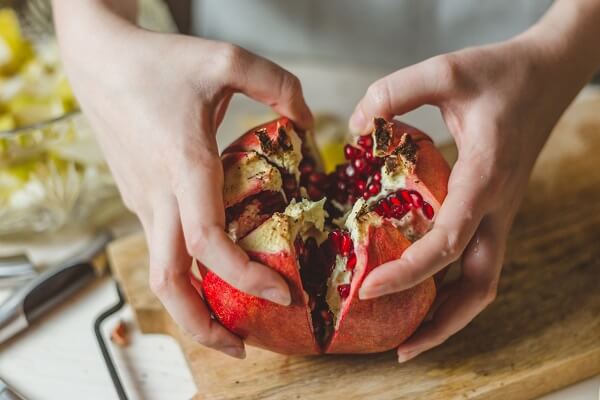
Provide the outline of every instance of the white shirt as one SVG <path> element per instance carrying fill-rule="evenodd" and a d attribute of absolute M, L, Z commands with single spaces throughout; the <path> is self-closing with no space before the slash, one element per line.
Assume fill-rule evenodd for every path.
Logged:
<path fill-rule="evenodd" d="M 311 60 L 330 60 L 347 63 L 399 67 L 414 63 L 434 55 L 470 46 L 503 40 L 520 33 L 540 18 L 553 0 L 326 0 L 198 0 L 194 3 L 193 20 L 195 33 L 202 36 L 235 43 L 264 56 L 291 56 Z"/>

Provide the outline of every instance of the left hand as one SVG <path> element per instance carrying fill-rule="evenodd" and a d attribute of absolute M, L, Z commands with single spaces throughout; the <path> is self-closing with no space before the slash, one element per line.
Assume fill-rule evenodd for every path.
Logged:
<path fill-rule="evenodd" d="M 437 105 L 458 147 L 459 157 L 450 176 L 447 196 L 437 216 L 432 230 L 406 250 L 400 259 L 389 262 L 372 271 L 361 286 L 360 297 L 366 299 L 404 290 L 417 284 L 460 258 L 462 266 L 461 278 L 442 288 L 436 301 L 432 320 L 423 324 L 415 334 L 398 348 L 398 360 L 403 362 L 443 342 L 465 326 L 495 298 L 509 229 L 524 194 L 533 165 L 552 128 L 585 81 L 580 77 L 574 82 L 568 78 L 568 60 L 562 60 L 538 37 L 525 35 L 503 43 L 470 49 L 435 57 L 392 73 L 372 84 L 352 115 L 350 125 L 353 132 L 366 132 L 374 116 L 395 117 L 425 104 Z"/>

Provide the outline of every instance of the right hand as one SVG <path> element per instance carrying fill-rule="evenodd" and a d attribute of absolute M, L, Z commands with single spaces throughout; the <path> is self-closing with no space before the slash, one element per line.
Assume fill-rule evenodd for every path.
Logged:
<path fill-rule="evenodd" d="M 302 128 L 309 128 L 314 120 L 304 100 L 300 84 L 295 76 L 273 63 L 233 45 L 180 35 L 162 34 L 129 27 L 102 45 L 72 49 L 68 39 L 61 43 L 67 71 L 79 101 L 97 136 L 126 206 L 138 216 L 143 226 L 150 254 L 150 286 L 177 323 L 197 341 L 235 357 L 244 358 L 244 342 L 217 323 L 190 282 L 188 273 L 194 257 L 233 286 L 245 292 L 285 305 L 291 301 L 288 287 L 284 279 L 273 270 L 254 261 L 224 233 L 225 214 L 222 195 L 223 175 L 215 134 L 233 94 L 239 92 L 270 106 L 277 112 L 292 119 Z"/>

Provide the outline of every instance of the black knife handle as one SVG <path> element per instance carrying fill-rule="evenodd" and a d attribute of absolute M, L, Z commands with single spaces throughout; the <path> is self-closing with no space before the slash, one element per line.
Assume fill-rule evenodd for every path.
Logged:
<path fill-rule="evenodd" d="M 32 288 L 23 301 L 23 309 L 28 322 L 32 322 L 49 309 L 64 300 L 83 287 L 96 276 L 94 268 L 89 262 L 82 262 L 71 265 L 65 268 L 54 271 L 46 276 L 36 286 Z"/>

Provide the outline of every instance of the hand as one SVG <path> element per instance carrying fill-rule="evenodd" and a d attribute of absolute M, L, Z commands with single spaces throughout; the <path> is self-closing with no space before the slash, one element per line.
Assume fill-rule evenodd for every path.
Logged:
<path fill-rule="evenodd" d="M 244 342 L 212 319 L 206 306 L 191 284 L 188 273 L 194 257 L 225 280 L 242 291 L 285 305 L 291 302 L 286 280 L 270 268 L 252 261 L 224 232 L 225 215 L 222 196 L 223 174 L 215 134 L 233 94 L 241 92 L 260 102 L 270 105 L 276 112 L 289 117 L 306 129 L 312 124 L 312 116 L 304 101 L 300 84 L 295 76 L 276 65 L 233 45 L 189 37 L 144 31 L 133 26 L 119 26 L 111 33 L 119 38 L 93 46 L 93 51 L 70 48 L 68 40 L 63 49 L 70 79 L 86 115 L 93 126 L 126 206 L 137 214 L 143 226 L 150 252 L 150 286 L 179 325 L 199 342 L 236 357 L 244 357 Z"/>
<path fill-rule="evenodd" d="M 567 58 L 532 33 L 501 44 L 474 48 L 436 57 L 393 73 L 372 84 L 352 115 L 350 123 L 352 131 L 366 132 L 374 115 L 388 118 L 405 113 L 424 104 L 437 106 L 458 147 L 459 156 L 450 177 L 447 196 L 437 216 L 432 230 L 406 250 L 400 259 L 382 265 L 369 274 L 360 289 L 360 297 L 366 299 L 380 296 L 412 287 L 457 260 L 461 260 L 462 274 L 459 280 L 442 287 L 433 309 L 432 321 L 426 323 L 407 341 L 398 348 L 398 361 L 403 362 L 441 343 L 465 326 L 495 298 L 508 232 L 525 191 L 532 167 L 549 133 L 561 114 L 585 81 L 586 76 L 569 74 Z"/>

